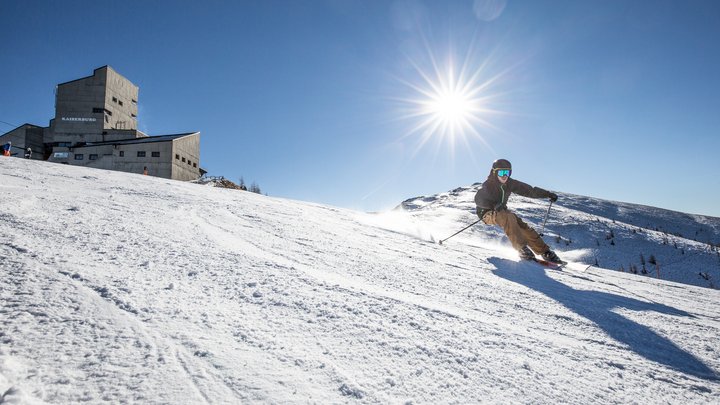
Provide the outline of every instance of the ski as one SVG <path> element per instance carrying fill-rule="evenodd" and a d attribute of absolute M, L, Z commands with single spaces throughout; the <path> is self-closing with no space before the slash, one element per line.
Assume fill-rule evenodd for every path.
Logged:
<path fill-rule="evenodd" d="M 558 270 L 564 268 L 564 266 L 568 264 L 567 262 L 559 262 L 559 263 L 547 261 L 547 260 L 536 258 L 534 258 L 529 260 L 534 262 L 544 267 Z"/>

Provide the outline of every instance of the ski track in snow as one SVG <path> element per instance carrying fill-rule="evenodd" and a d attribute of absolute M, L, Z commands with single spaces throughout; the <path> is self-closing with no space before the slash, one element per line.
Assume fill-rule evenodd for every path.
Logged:
<path fill-rule="evenodd" d="M 373 403 L 716 403 L 720 400 L 719 291 L 592 268 L 585 272 L 544 270 L 531 263 L 516 263 L 502 249 L 467 234 L 441 246 L 428 241 L 431 234 L 455 228 L 457 217 L 442 225 L 395 213 L 392 225 L 372 214 L 142 176 L 10 159 L 0 159 L 2 261 L 0 300 L 0 397 L 3 403 L 341 403 L 350 402 Z"/>

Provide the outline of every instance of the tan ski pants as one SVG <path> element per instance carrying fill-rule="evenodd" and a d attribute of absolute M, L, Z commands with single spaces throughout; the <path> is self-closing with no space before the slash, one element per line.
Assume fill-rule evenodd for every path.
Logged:
<path fill-rule="evenodd" d="M 506 210 L 500 211 L 489 211 L 484 214 L 482 219 L 485 224 L 492 225 L 497 225 L 501 227 L 509 239 L 513 247 L 519 251 L 526 245 L 536 254 L 542 254 L 549 250 L 549 247 L 538 234 L 535 230 L 530 227 L 519 217 L 510 211 Z"/>

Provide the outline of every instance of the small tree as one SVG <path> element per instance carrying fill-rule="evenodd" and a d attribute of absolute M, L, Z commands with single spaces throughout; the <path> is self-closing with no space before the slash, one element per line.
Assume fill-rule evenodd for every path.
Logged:
<path fill-rule="evenodd" d="M 642 267 L 642 271 L 641 269 L 642 274 L 647 274 L 646 267 L 646 262 L 643 254 L 641 252 L 640 256 L 640 260 Z"/>

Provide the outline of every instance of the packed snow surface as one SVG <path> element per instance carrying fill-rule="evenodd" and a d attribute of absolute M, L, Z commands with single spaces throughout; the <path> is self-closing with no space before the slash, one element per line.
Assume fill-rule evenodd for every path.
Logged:
<path fill-rule="evenodd" d="M 505 241 L 488 230 L 472 229 L 440 245 L 435 242 L 474 220 L 468 212 L 447 206 L 434 210 L 402 210 L 373 214 L 157 178 L 11 158 L 0 158 L 0 254 L 0 403 L 214 403 L 605 403 L 720 403 L 720 290 L 594 267 L 586 269 L 587 250 L 567 245 L 560 254 L 575 261 L 565 271 L 548 270 L 532 263 L 520 263 Z M 556 230 L 557 221 L 549 222 L 549 231 Z"/>

